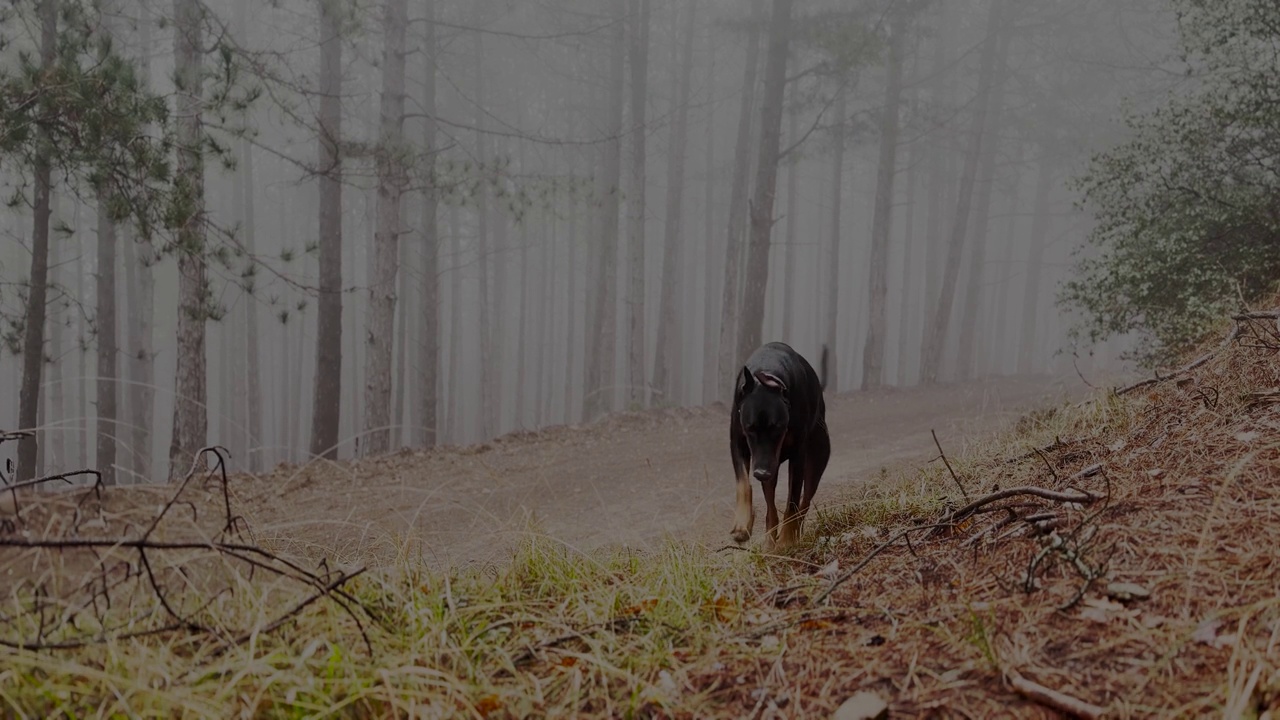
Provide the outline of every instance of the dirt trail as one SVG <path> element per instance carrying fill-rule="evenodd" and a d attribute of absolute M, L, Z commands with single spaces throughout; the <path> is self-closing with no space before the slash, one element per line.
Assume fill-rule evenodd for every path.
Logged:
<path fill-rule="evenodd" d="M 408 537 L 420 539 L 420 548 L 432 565 L 500 562 L 524 533 L 538 531 L 583 551 L 611 544 L 652 549 L 669 536 L 720 546 L 728 542 L 733 500 L 733 479 L 728 454 L 727 408 L 719 406 L 624 413 L 587 426 L 558 427 L 507 436 L 486 445 L 411 452 L 350 464 L 314 464 L 235 482 L 245 513 L 258 531 L 309 555 L 324 555 L 339 561 L 390 562 Z M 814 503 L 821 508 L 844 488 L 873 479 L 881 469 L 936 456 L 929 430 L 936 430 L 945 447 L 959 450 L 964 440 L 994 429 L 1032 406 L 1063 397 L 1080 383 L 1034 376 L 937 387 L 846 394 L 828 401 L 828 421 L 834 451 Z M 763 535 L 762 495 L 757 485 L 754 543 Z"/>

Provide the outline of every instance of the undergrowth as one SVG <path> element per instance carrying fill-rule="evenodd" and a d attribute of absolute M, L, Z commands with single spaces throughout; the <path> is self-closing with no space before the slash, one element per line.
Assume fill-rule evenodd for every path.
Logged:
<path fill-rule="evenodd" d="M 894 716 L 1051 717 L 1053 713 L 1012 681 L 1023 677 L 1124 717 L 1263 717 L 1280 703 L 1280 572 L 1274 548 L 1280 533 L 1280 340 L 1273 318 L 1254 322 L 1238 341 L 1195 370 L 1124 396 L 1109 393 L 1027 414 L 1011 429 L 916 469 L 881 475 L 810 515 L 803 546 L 787 556 L 671 543 L 658 553 L 581 553 L 533 532 L 504 566 L 431 572 L 413 542 L 404 540 L 397 564 L 354 577 L 343 585 L 348 600 L 324 597 L 270 628 L 298 591 L 219 565 L 226 586 L 195 610 L 211 632 L 171 632 L 124 640 L 120 633 L 164 612 L 154 595 L 134 594 L 92 617 L 111 632 L 71 623 L 89 643 L 67 651 L 15 647 L 40 634 L 45 613 L 30 613 L 39 598 L 83 580 L 84 566 L 54 563 L 55 554 L 0 549 L 0 573 L 10 580 L 0 611 L 0 715 L 7 717 L 800 717 L 829 714 L 851 693 L 870 689 L 889 701 Z M 1094 504 L 1048 503 L 974 515 L 940 529 L 922 529 L 972 499 L 997 490 L 1026 485 L 1091 493 Z M 242 642 L 227 643 L 231 628 L 257 628 Z"/>

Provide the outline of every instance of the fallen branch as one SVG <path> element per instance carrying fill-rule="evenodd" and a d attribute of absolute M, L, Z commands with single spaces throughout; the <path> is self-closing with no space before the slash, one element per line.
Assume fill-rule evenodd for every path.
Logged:
<path fill-rule="evenodd" d="M 1055 710 L 1088 720 L 1093 720 L 1102 717 L 1106 709 L 1078 699 L 1021 677 L 1016 671 L 1006 671 L 1006 678 L 1015 691 L 1034 702 Z"/>
<path fill-rule="evenodd" d="M 1240 336 L 1242 332 L 1241 320 L 1251 319 L 1247 316 L 1235 316 L 1237 323 L 1231 332 L 1218 347 L 1202 355 L 1181 368 L 1168 375 L 1147 379 L 1115 391 L 1116 396 L 1121 396 L 1136 390 L 1180 377 L 1188 373 L 1206 363 Z"/>
<path fill-rule="evenodd" d="M 9 485 L 0 486 L 0 491 L 14 491 L 25 488 L 39 485 L 59 480 L 63 480 L 70 483 L 71 478 L 88 475 L 95 476 L 95 485 L 101 485 L 101 473 L 93 469 L 83 469 L 80 470 L 50 475 L 35 479 L 16 483 Z"/>
<path fill-rule="evenodd" d="M 967 492 L 949 462 L 940 444 L 935 431 L 931 428 L 931 435 L 940 454 L 941 459 L 949 472 L 951 477 L 954 481 L 960 490 L 963 498 L 968 501 L 968 497 Z"/>
<path fill-rule="evenodd" d="M 874 549 L 859 563 L 832 581 L 828 587 L 813 600 L 811 604 L 816 605 L 826 600 L 837 587 L 851 578 L 868 564 L 873 559 L 901 539 L 914 532 L 952 526 L 955 524 L 947 521 L 933 524 L 921 525 L 907 528 L 895 534 Z"/>
<path fill-rule="evenodd" d="M 1103 497 L 1084 491 L 1077 493 L 1060 492 L 1032 486 L 1004 489 L 978 499 L 959 509 L 943 517 L 937 525 L 942 526 L 952 525 L 975 513 L 980 508 L 994 502 L 1012 497 L 1027 495 L 1038 497 L 1048 500 L 1067 503 L 1091 504 Z"/>

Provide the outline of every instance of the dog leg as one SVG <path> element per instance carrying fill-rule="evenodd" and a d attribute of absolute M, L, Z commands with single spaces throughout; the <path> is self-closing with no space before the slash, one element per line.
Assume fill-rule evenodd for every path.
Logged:
<path fill-rule="evenodd" d="M 754 517 L 752 505 L 752 489 L 748 472 L 748 463 L 742 459 L 738 449 L 735 445 L 732 449 L 732 457 L 736 478 L 736 496 L 735 519 L 731 535 L 734 541 L 741 544 L 747 542 L 750 538 Z"/>
<path fill-rule="evenodd" d="M 775 503 L 775 496 L 777 480 L 776 475 L 772 478 L 761 482 L 766 505 L 766 516 L 765 520 L 766 532 L 766 541 L 767 547 L 772 547 L 778 538 L 778 515 Z"/>
<path fill-rule="evenodd" d="M 813 440 L 810 442 L 806 457 L 808 459 L 803 476 L 803 491 L 797 511 L 795 523 L 798 537 L 800 527 L 807 513 L 830 457 L 830 440 L 824 424 L 816 430 Z"/>
<path fill-rule="evenodd" d="M 805 463 L 799 458 L 794 458 L 788 462 L 788 499 L 783 513 L 779 535 L 778 548 L 783 549 L 794 546 L 799 541 L 802 516 L 798 510 L 801 500 L 806 470 Z"/>

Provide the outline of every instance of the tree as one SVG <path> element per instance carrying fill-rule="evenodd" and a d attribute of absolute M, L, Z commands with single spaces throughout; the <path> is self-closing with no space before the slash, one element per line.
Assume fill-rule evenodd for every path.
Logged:
<path fill-rule="evenodd" d="M 725 401 L 732 397 L 732 385 L 737 376 L 736 367 L 739 360 L 746 360 L 738 355 L 739 310 L 738 306 L 740 263 L 747 215 L 750 154 L 751 118 L 755 103 L 760 37 L 760 27 L 764 14 L 764 0 L 752 0 L 752 26 L 748 33 L 742 90 L 740 99 L 729 210 L 725 268 L 718 347 L 719 355 L 717 377 L 705 379 L 718 389 L 719 395 Z"/>
<path fill-rule="evenodd" d="M 588 306 L 589 336 L 586 372 L 586 395 L 584 399 L 584 417 L 588 420 L 595 419 L 612 407 L 614 394 L 613 380 L 616 351 L 616 262 L 620 205 L 621 146 L 624 72 L 626 41 L 625 22 L 616 22 L 611 35 L 604 117 L 605 140 L 601 154 L 601 163 L 596 188 L 599 205 L 595 232 L 591 242 L 589 255 L 590 277 Z M 625 19 L 626 10 L 622 0 L 613 0 L 613 15 L 616 21 Z"/>
<path fill-rule="evenodd" d="M 171 479 L 183 476 L 207 440 L 205 326 L 211 310 L 205 262 L 206 243 L 204 222 L 203 135 L 201 127 L 203 92 L 202 63 L 204 23 L 202 5 L 195 0 L 174 0 L 174 33 L 177 152 L 177 171 L 174 177 L 178 241 L 179 298 L 176 383 L 169 475 Z"/>
<path fill-rule="evenodd" d="M 374 238 L 372 276 L 369 281 L 369 298 L 366 375 L 365 454 L 375 455 L 387 452 L 390 446 L 390 425 L 393 331 L 400 223 L 400 198 L 406 183 L 403 155 L 403 134 L 405 95 L 405 42 L 408 19 L 407 0 L 386 0 L 383 6 L 383 26 L 385 41 L 382 63 L 379 145 L 377 152 L 378 177 L 376 234 Z"/>
<path fill-rule="evenodd" d="M 52 134 L 42 127 L 38 132 L 37 146 L 33 164 L 35 185 L 32 242 L 32 257 L 24 325 L 22 376 L 19 404 L 19 428 L 34 429 L 38 427 L 38 412 L 41 377 L 44 361 L 44 337 L 48 288 L 49 256 L 49 239 L 52 186 Z M 58 0 L 40 0 L 39 11 L 41 32 L 40 45 L 40 73 L 51 73 L 56 57 Z M 38 441 L 19 443 L 16 481 L 30 480 L 35 476 L 39 446 Z M 42 105 L 53 101 L 52 96 L 45 95 L 39 97 Z"/>
<path fill-rule="evenodd" d="M 1280 88 L 1274 80 L 1280 75 L 1280 6 L 1266 0 L 1224 0 L 1212 3 L 1176 0 L 1180 49 L 1186 61 L 1184 91 L 1151 110 L 1127 117 L 1128 140 L 1095 156 L 1075 184 L 1098 222 L 1075 257 L 1075 277 L 1063 287 L 1059 301 L 1080 314 L 1072 336 L 1096 341 L 1122 333 L 1135 332 L 1141 343 L 1129 354 L 1148 367 L 1187 351 L 1204 339 L 1221 317 L 1268 298 L 1280 276 L 1280 169 Z"/>
<path fill-rule="evenodd" d="M 632 26 L 630 35 L 631 103 L 631 170 L 628 227 L 628 280 L 627 295 L 628 317 L 628 395 L 631 406 L 643 407 L 648 405 L 645 376 L 644 320 L 645 308 L 645 225 L 646 203 L 645 197 L 646 139 L 648 131 L 645 120 L 646 111 L 650 12 L 650 0 L 630 0 L 629 21 Z"/>
<path fill-rule="evenodd" d="M 792 0 L 773 0 L 761 108 L 761 130 L 756 179 L 750 211 L 751 231 L 741 323 L 738 339 L 738 356 L 744 360 L 761 342 L 771 234 L 774 221 L 773 213 L 780 148 L 781 122 L 791 24 Z"/>
<path fill-rule="evenodd" d="M 845 126 L 848 121 L 846 88 L 843 83 L 836 91 L 833 112 L 833 151 L 831 158 L 830 212 L 831 217 L 825 267 L 827 276 L 826 288 L 827 294 L 823 310 L 825 321 L 823 340 L 829 346 L 831 357 L 825 379 L 826 385 L 833 393 L 839 390 L 838 334 L 839 322 L 839 282 L 841 223 L 845 145 Z"/>
<path fill-rule="evenodd" d="M 320 22 L 320 44 L 319 103 L 317 143 L 319 184 L 318 231 L 319 274 L 316 349 L 310 453 L 314 456 L 336 459 L 341 407 L 342 341 L 342 171 L 341 147 L 342 39 L 343 5 L 335 0 L 319 0 Z"/>
<path fill-rule="evenodd" d="M 783 342 L 793 343 L 793 335 L 797 322 L 795 311 L 795 287 L 798 257 L 798 236 L 799 216 L 798 193 L 798 171 L 801 159 L 797 156 L 791 158 L 787 168 L 787 191 L 785 241 L 785 273 L 782 294 L 782 306 Z M 795 82 L 790 90 L 790 109 L 788 113 L 787 142 L 788 147 L 796 146 L 798 139 L 798 108 L 796 107 L 799 83 Z"/>
<path fill-rule="evenodd" d="M 883 368 L 887 332 L 889 244 L 893 211 L 894 186 L 897 172 L 897 152 L 905 34 L 908 26 L 906 11 L 897 4 L 890 12 L 885 92 L 880 121 L 880 143 L 870 259 L 869 308 L 869 324 L 864 346 L 862 387 L 864 391 L 880 387 L 883 382 Z"/>
<path fill-rule="evenodd" d="M 663 259 L 659 319 L 653 380 L 653 387 L 662 394 L 666 404 L 678 403 L 678 379 L 672 370 L 679 368 L 682 351 L 680 315 L 676 308 L 681 276 L 679 255 L 683 247 L 682 237 L 685 160 L 688 136 L 688 111 L 692 70 L 693 32 L 697 6 L 695 0 L 689 0 L 687 17 L 683 20 L 683 34 L 674 101 L 674 119 L 671 128 L 671 139 L 668 147 Z"/>
<path fill-rule="evenodd" d="M 422 212 L 422 269 L 423 283 L 420 310 L 422 319 L 419 376 L 423 447 L 434 447 L 438 440 L 438 410 L 441 380 L 440 373 L 440 299 L 438 257 L 439 234 L 438 215 L 439 195 L 435 186 L 437 179 L 435 174 L 437 146 L 436 95 L 436 80 L 438 49 L 435 30 L 436 12 L 436 0 L 426 0 L 424 34 L 422 39 L 425 68 L 422 98 L 423 126 L 423 151 L 425 170 Z"/>
<path fill-rule="evenodd" d="M 1000 33 L 1009 0 L 990 0 L 987 21 L 987 30 L 980 62 L 978 90 L 971 124 L 969 144 L 966 149 L 959 190 L 943 272 L 943 279 L 922 363 L 922 383 L 936 382 L 941 364 L 942 354 L 948 331 L 960 265 L 965 243 L 975 181 L 984 140 L 984 132 L 990 104 Z"/>
<path fill-rule="evenodd" d="M 1054 175 L 1053 158 L 1043 149 L 1038 164 L 1032 225 L 1028 241 L 1029 248 L 1024 277 L 1022 315 L 1018 343 L 1017 370 L 1018 374 L 1029 374 L 1035 370 L 1035 352 L 1038 340 L 1037 332 L 1045 249 L 1050 218 L 1049 201 Z"/>

